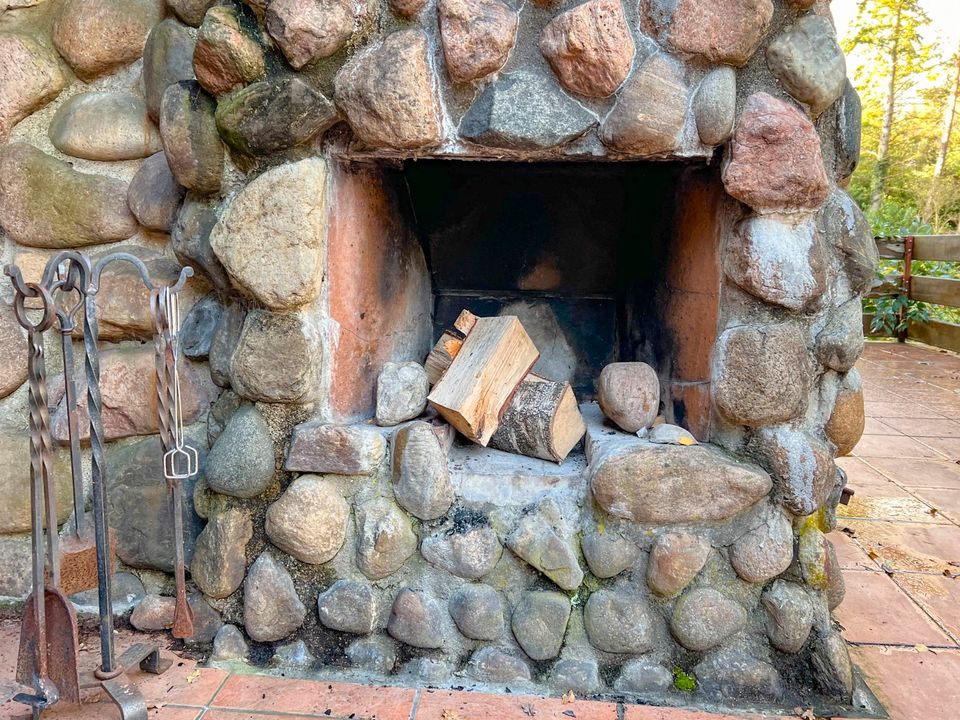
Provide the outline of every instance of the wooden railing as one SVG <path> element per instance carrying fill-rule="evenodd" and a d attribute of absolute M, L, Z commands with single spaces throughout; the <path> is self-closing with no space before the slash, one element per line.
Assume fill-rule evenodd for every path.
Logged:
<path fill-rule="evenodd" d="M 956 279 L 918 275 L 913 273 L 912 261 L 937 261 L 960 263 L 960 235 L 939 235 L 875 239 L 881 258 L 904 261 L 904 273 L 886 277 L 884 282 L 873 289 L 869 296 L 877 298 L 886 296 L 905 295 L 912 300 L 960 309 L 960 280 Z M 914 339 L 924 343 L 955 351 L 960 352 L 960 325 L 932 319 L 926 322 L 912 322 L 900 339 Z M 864 322 L 865 333 L 870 334 L 871 316 L 865 315 Z"/>

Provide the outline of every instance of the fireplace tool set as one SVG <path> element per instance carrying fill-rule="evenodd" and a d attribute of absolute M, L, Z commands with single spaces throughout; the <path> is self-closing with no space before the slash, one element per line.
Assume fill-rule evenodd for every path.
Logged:
<path fill-rule="evenodd" d="M 193 270 L 184 267 L 174 287 L 156 286 L 138 257 L 124 252 L 109 253 L 94 264 L 80 252 L 64 251 L 49 260 L 39 283 L 26 282 L 15 264 L 4 268 L 14 287 L 14 313 L 28 334 L 28 357 L 32 555 L 32 591 L 24 604 L 16 680 L 34 692 L 17 694 L 14 700 L 31 706 L 33 719 L 60 700 L 79 704 L 82 689 L 101 687 L 118 707 L 124 720 L 147 720 L 146 701 L 126 676 L 136 668 L 159 675 L 171 664 L 161 659 L 156 643 L 136 643 L 117 657 L 114 640 L 114 622 L 111 589 L 112 554 L 106 512 L 106 472 L 98 342 L 97 296 L 104 267 L 117 260 L 133 264 L 150 293 L 157 354 L 157 386 L 163 456 L 163 473 L 171 493 L 176 554 L 177 606 L 174 636 L 187 638 L 194 632 L 184 584 L 180 482 L 197 472 L 198 454 L 183 441 L 178 374 L 178 294 Z M 73 519 L 67 538 L 59 542 L 56 485 L 52 467 L 53 451 L 43 337 L 54 326 L 60 332 L 64 371 L 64 393 L 72 479 Z M 98 588 L 101 664 L 93 671 L 81 673 L 78 666 L 79 645 L 76 612 L 66 594 L 94 587 Z M 92 494 L 92 536 L 85 513 L 81 456 L 81 418 L 79 414 L 72 339 L 82 313 L 87 424 L 89 429 Z"/>

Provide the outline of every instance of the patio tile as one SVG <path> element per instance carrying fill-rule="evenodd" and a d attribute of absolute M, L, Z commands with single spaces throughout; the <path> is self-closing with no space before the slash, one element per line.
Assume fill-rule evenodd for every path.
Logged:
<path fill-rule="evenodd" d="M 939 459 L 943 457 L 940 453 L 917 440 L 904 436 L 870 436 L 864 435 L 853 450 L 855 456 L 867 458 L 881 457 L 906 458 L 928 458 Z"/>
<path fill-rule="evenodd" d="M 569 720 L 571 711 L 577 720 L 617 720 L 617 704 L 581 700 L 565 705 L 560 698 L 546 698 L 533 696 L 499 695 L 440 690 L 423 690 L 414 720 L 446 720 L 443 713 L 453 711 L 465 719 L 476 720 L 526 720 L 532 716 L 544 720 Z"/>
<path fill-rule="evenodd" d="M 873 647 L 862 646 L 850 649 L 855 661 L 865 675 L 869 685 L 886 707 L 892 720 L 930 720 L 957 716 L 957 709 L 960 704 L 960 683 L 956 682 L 960 674 L 960 652 L 952 651 L 923 652 L 919 653 L 912 649 Z"/>
<path fill-rule="evenodd" d="M 171 656 L 175 664 L 165 673 L 161 675 L 138 674 L 131 677 L 146 699 L 149 704 L 168 704 L 202 707 L 209 703 L 229 673 L 219 669 L 197 667 L 195 661 L 187 661 L 175 656 Z"/>
<path fill-rule="evenodd" d="M 836 459 L 837 464 L 847 472 L 848 486 L 856 490 L 858 494 L 875 495 L 883 497 L 902 497 L 910 495 L 895 484 L 890 478 L 871 466 L 872 460 L 866 460 L 861 458 L 850 456 Z"/>
<path fill-rule="evenodd" d="M 905 591 L 929 614 L 951 633 L 955 639 L 960 639 L 960 578 L 954 576 L 898 573 L 894 575 L 894 581 Z M 960 566 L 954 571 L 960 575 Z"/>
<path fill-rule="evenodd" d="M 934 624 L 886 574 L 861 571 L 845 571 L 846 594 L 842 604 L 834 611 L 836 619 L 844 626 L 844 637 L 850 642 L 897 644 L 954 645 L 953 641 Z"/>
<path fill-rule="evenodd" d="M 960 489 L 960 466 L 947 460 L 926 460 L 895 458 L 870 458 L 869 464 L 887 477 L 895 478 L 899 483 L 909 488 L 936 487 L 956 488 Z"/>
<path fill-rule="evenodd" d="M 887 418 L 882 422 L 910 437 L 921 437 L 960 438 L 960 423 L 944 418 Z"/>
<path fill-rule="evenodd" d="M 888 418 L 937 418 L 941 417 L 938 413 L 927 408 L 922 403 L 910 402 L 905 403 L 901 400 L 899 401 L 879 402 L 865 401 L 865 412 L 868 417 L 874 417 L 884 420 Z"/>
<path fill-rule="evenodd" d="M 949 460 L 954 461 L 960 461 L 960 438 L 925 438 L 920 441 L 939 452 Z"/>
<path fill-rule="evenodd" d="M 929 504 L 935 508 L 943 515 L 948 517 L 955 523 L 960 523 L 960 488 L 919 488 L 915 490 L 916 494 Z"/>
<path fill-rule="evenodd" d="M 939 573 L 952 568 L 948 562 L 960 560 L 960 528 L 950 524 L 895 523 L 883 521 L 844 519 L 840 524 L 853 530 L 859 544 L 864 548 L 875 553 L 880 561 L 893 570 Z"/>
<path fill-rule="evenodd" d="M 313 720 L 317 718 L 324 718 L 324 720 L 347 720 L 347 716 L 308 715 L 276 714 L 253 713 L 245 711 L 221 710 L 209 710 L 203 716 L 203 720 Z M 364 718 L 357 718 L 353 720 L 364 720 Z"/>
<path fill-rule="evenodd" d="M 865 422 L 863 435 L 901 435 L 902 433 L 883 421 L 877 418 L 870 417 L 865 419 Z"/>
<path fill-rule="evenodd" d="M 379 686 L 368 686 L 279 678 L 269 676 L 233 675 L 225 683 L 210 705 L 219 709 L 238 709 L 293 714 L 324 714 L 330 710 L 329 717 L 348 716 L 353 713 L 359 718 L 374 718 L 378 720 L 409 720 L 415 694 L 413 689 Z"/>
<path fill-rule="evenodd" d="M 891 483 L 889 483 L 900 496 L 891 497 L 887 492 L 881 493 L 875 491 L 869 486 L 852 497 L 847 505 L 838 505 L 837 510 L 838 517 L 883 520 L 917 523 L 930 522 L 938 524 L 950 522 L 940 514 L 931 512 L 930 506 L 904 492 Z"/>
<path fill-rule="evenodd" d="M 838 530 L 826 535 L 834 546 L 841 569 L 858 569 L 876 571 L 880 571 L 879 565 L 873 561 L 861 547 L 847 534 Z"/>
<path fill-rule="evenodd" d="M 761 720 L 772 719 L 779 716 L 768 715 L 744 714 L 739 713 L 735 715 L 722 714 L 679 708 L 656 707 L 640 705 L 630 705 L 624 704 L 624 720 Z"/>

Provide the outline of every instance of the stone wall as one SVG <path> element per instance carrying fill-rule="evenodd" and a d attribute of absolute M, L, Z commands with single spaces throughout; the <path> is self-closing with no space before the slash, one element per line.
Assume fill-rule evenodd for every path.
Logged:
<path fill-rule="evenodd" d="M 863 400 L 854 363 L 862 348 L 860 296 L 872 282 L 876 255 L 864 218 L 843 188 L 859 153 L 859 100 L 848 82 L 825 0 L 594 0 L 581 4 L 515 4 L 501 0 L 247 0 L 44 0 L 5 0 L 0 21 L 0 207 L 4 262 L 16 262 L 32 280 L 55 250 L 77 246 L 95 255 L 121 248 L 141 255 L 158 278 L 172 279 L 181 261 L 199 270 L 184 299 L 184 396 L 188 435 L 205 456 L 186 521 L 199 643 L 213 640 L 215 658 L 251 657 L 431 683 L 547 686 L 584 693 L 612 691 L 676 702 L 675 668 L 697 676 L 697 701 L 759 699 L 792 704 L 817 696 L 850 703 L 854 690 L 850 661 L 829 611 L 843 598 L 842 580 L 827 533 L 844 481 L 832 459 L 850 450 L 863 428 Z M 559 467 L 452 444 L 451 429 L 427 415 L 387 428 L 371 424 L 378 376 L 387 362 L 422 361 L 431 343 L 431 284 L 396 158 L 679 160 L 713 167 L 688 184 L 673 225 L 677 261 L 664 279 L 664 319 L 674 334 L 661 371 L 667 415 L 712 444 L 676 446 L 617 432 L 589 405 L 586 451 Z M 132 275 L 119 268 L 106 276 L 101 294 L 104 414 L 112 521 L 117 530 L 123 599 L 149 597 L 134 610 L 134 625 L 159 628 L 169 623 L 171 548 L 160 467 L 146 299 Z M 12 317 L 7 286 L 0 312 L 1 595 L 21 598 L 29 590 L 25 339 Z M 51 380 L 54 435 L 65 442 L 61 382 Z M 69 499 L 62 446 L 56 467 L 64 521 Z M 49 338 L 46 358 L 55 375 L 58 340 Z"/>

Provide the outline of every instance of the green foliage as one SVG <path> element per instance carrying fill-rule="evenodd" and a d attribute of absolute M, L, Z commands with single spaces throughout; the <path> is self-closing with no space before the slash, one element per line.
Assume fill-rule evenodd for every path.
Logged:
<path fill-rule="evenodd" d="M 695 676 L 683 670 L 680 666 L 676 665 L 672 670 L 674 681 L 674 687 L 678 690 L 684 692 L 691 693 L 695 691 L 697 684 Z"/>
<path fill-rule="evenodd" d="M 911 322 L 925 322 L 930 319 L 929 306 L 925 303 L 909 300 L 903 295 L 880 298 L 873 300 L 873 307 L 874 317 L 871 323 L 871 332 L 876 334 L 889 335 L 895 335 L 902 330 L 906 330 Z"/>

